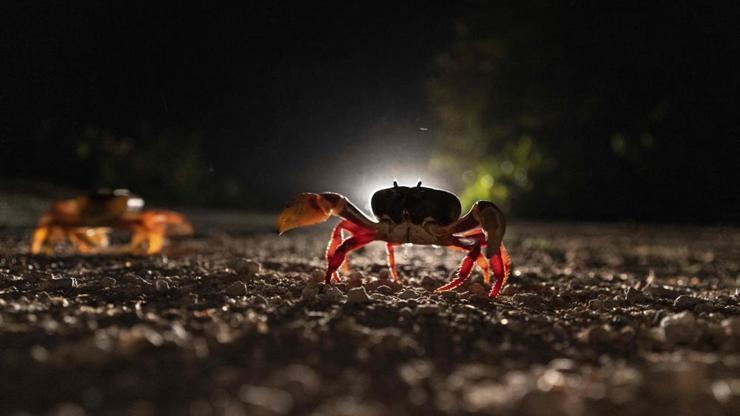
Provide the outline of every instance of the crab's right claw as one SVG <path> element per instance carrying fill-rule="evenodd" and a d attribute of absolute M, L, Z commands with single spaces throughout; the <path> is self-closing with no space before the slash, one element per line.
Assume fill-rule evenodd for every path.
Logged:
<path fill-rule="evenodd" d="M 301 193 L 288 204 L 288 206 L 278 215 L 276 226 L 279 235 L 291 229 L 316 224 L 326 221 L 332 213 L 333 204 L 321 195 L 313 193 Z"/>

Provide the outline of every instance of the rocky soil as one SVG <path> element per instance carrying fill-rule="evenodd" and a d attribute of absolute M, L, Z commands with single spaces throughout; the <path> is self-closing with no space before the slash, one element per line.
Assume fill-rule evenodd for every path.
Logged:
<path fill-rule="evenodd" d="M 336 287 L 320 283 L 328 227 L 292 232 L 282 237 L 261 233 L 236 235 L 214 229 L 193 238 L 174 241 L 162 256 L 139 257 L 113 252 L 85 257 L 66 252 L 50 257 L 27 255 L 30 228 L 0 228 L 0 414 L 105 415 L 215 415 L 399 415 L 406 414 L 597 415 L 740 415 L 740 231 L 736 229 L 634 226 L 513 224 L 506 239 L 515 272 L 499 299 L 489 301 L 477 270 L 470 283 L 453 292 L 440 294 L 431 291 L 446 281 L 463 254 L 435 247 L 401 249 L 397 256 L 402 285 L 389 281 L 380 243 L 351 255 L 351 270 Z"/>

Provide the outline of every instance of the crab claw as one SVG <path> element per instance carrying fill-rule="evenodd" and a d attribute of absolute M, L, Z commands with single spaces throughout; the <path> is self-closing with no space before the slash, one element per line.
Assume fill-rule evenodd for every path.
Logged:
<path fill-rule="evenodd" d="M 327 220 L 331 216 L 334 204 L 321 195 L 313 193 L 301 193 L 289 203 L 287 207 L 280 213 L 275 226 L 279 235 L 291 229 L 320 223 Z"/>

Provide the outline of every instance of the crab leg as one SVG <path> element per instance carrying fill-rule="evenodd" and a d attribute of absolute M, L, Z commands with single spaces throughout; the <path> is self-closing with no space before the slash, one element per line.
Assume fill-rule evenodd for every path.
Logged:
<path fill-rule="evenodd" d="M 343 231 L 345 230 L 351 233 L 353 228 L 357 233 L 357 229 L 350 221 L 344 220 L 337 224 L 333 230 L 330 240 L 327 247 L 325 255 L 326 259 L 328 265 L 331 257 L 332 257 L 343 240 Z M 343 266 L 345 272 L 349 270 L 349 261 L 346 257 Z M 339 281 L 339 275 L 335 271 L 332 275 L 332 279 L 335 283 Z"/>
<path fill-rule="evenodd" d="M 502 242 L 506 227 L 506 223 L 503 214 L 494 204 L 484 201 L 477 201 L 471 211 L 451 226 L 449 230 L 452 234 L 461 234 L 465 238 L 480 238 L 481 234 L 485 237 L 486 254 L 496 281 L 490 292 L 491 297 L 497 296 L 508 278 L 510 270 L 510 260 Z"/>
<path fill-rule="evenodd" d="M 476 265 L 481 268 L 483 274 L 483 278 L 484 284 L 490 284 L 490 276 L 489 265 L 487 260 L 482 252 L 475 261 Z M 446 248 L 461 251 L 468 251 L 468 249 L 459 246 L 451 245 Z M 485 247 L 485 240 L 482 240 L 481 247 Z"/>
<path fill-rule="evenodd" d="M 396 270 L 395 255 L 394 247 L 398 244 L 388 243 L 386 245 L 387 260 L 390 273 L 392 278 L 394 282 L 398 282 L 398 275 Z"/>
<path fill-rule="evenodd" d="M 437 292 L 448 291 L 459 287 L 469 277 L 474 265 L 480 254 L 481 246 L 480 242 L 476 242 L 462 261 L 456 273 L 459 276 L 447 284 L 436 289 Z"/>
<path fill-rule="evenodd" d="M 332 255 L 327 258 L 327 271 L 325 277 L 325 283 L 329 284 L 336 271 L 344 262 L 348 253 L 364 246 L 373 241 L 374 237 L 371 235 L 357 235 L 344 240 L 339 246 Z"/>
<path fill-rule="evenodd" d="M 31 252 L 34 254 L 39 254 L 46 244 L 49 233 L 49 227 L 45 226 L 38 226 L 34 231 L 33 235 Z"/>

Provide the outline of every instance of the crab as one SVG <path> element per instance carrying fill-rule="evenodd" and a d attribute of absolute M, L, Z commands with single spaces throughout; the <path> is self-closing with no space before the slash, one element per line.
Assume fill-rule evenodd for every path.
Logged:
<path fill-rule="evenodd" d="M 99 248 L 108 246 L 111 229 L 122 229 L 132 232 L 128 250 L 137 254 L 154 254 L 161 251 L 167 236 L 192 234 L 193 228 L 190 222 L 180 213 L 166 210 L 142 210 L 144 203 L 143 199 L 122 188 L 111 192 L 103 191 L 55 202 L 48 211 L 41 216 L 33 233 L 31 252 L 35 254 L 42 253 L 51 254 L 56 244 L 69 240 L 80 253 L 90 253 Z"/>
<path fill-rule="evenodd" d="M 487 201 L 477 201 L 468 213 L 460 217 L 462 206 L 456 195 L 447 191 L 422 186 L 420 180 L 415 187 L 399 186 L 395 180 L 392 187 L 376 191 L 371 198 L 372 211 L 377 220 L 371 219 L 342 195 L 335 193 L 302 193 L 295 197 L 279 215 L 276 223 L 278 235 L 291 229 L 322 223 L 334 215 L 342 220 L 334 227 L 325 254 L 327 266 L 325 284 L 339 281 L 338 269 L 345 263 L 348 254 L 374 241 L 386 242 L 387 261 L 392 280 L 399 281 L 395 265 L 395 247 L 404 244 L 431 245 L 443 246 L 467 252 L 452 280 L 435 291 L 449 291 L 462 285 L 470 276 L 475 264 L 481 268 L 485 284 L 490 284 L 490 270 L 496 278 L 488 296 L 496 297 L 504 286 L 510 274 L 510 260 L 502 241 L 506 228 L 505 216 L 495 204 Z M 348 232 L 351 236 L 344 238 L 344 232 Z"/>

